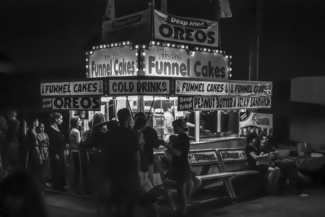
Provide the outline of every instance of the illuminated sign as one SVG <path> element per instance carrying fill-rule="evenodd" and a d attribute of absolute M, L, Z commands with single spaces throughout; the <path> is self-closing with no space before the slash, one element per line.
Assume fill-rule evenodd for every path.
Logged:
<path fill-rule="evenodd" d="M 267 108 L 271 108 L 271 97 L 262 97 L 264 96 L 257 97 L 229 96 L 217 96 L 213 97 L 199 96 L 194 96 L 193 103 L 194 110 L 199 111 L 223 110 L 232 109 L 240 109 L 245 108 L 250 109 Z"/>
<path fill-rule="evenodd" d="M 171 15 L 162 13 L 154 9 L 154 35 L 156 39 L 167 41 L 175 41 L 173 42 L 192 44 L 208 46 L 213 47 L 218 47 L 218 22 L 214 21 L 203 20 L 194 18 L 190 18 L 178 17 Z"/>
<path fill-rule="evenodd" d="M 55 96 L 61 95 L 59 96 L 74 95 L 99 95 L 103 94 L 103 81 L 101 80 L 93 80 L 91 81 L 86 81 L 64 82 L 42 83 L 41 84 L 41 95 L 44 96 L 52 96 L 57 95 Z"/>
<path fill-rule="evenodd" d="M 190 55 L 186 49 L 178 48 L 167 47 L 152 45 L 150 49 L 146 49 L 143 51 L 145 68 L 145 75 L 148 76 L 171 77 L 184 78 L 190 78 L 210 80 L 228 80 L 228 69 L 229 71 L 228 60 L 223 54 L 197 51 Z"/>
<path fill-rule="evenodd" d="M 239 133 L 239 137 L 246 137 L 247 135 L 248 134 L 254 132 L 258 134 L 256 135 L 265 135 L 271 137 L 273 136 L 273 115 L 271 114 L 257 113 L 250 112 L 252 113 L 247 114 L 243 112 L 240 112 Z M 244 116 L 246 118 L 241 118 Z"/>
<path fill-rule="evenodd" d="M 122 46 L 118 47 L 109 47 L 97 49 L 93 51 L 90 51 L 87 59 L 88 61 L 87 66 L 89 70 L 88 75 L 89 78 L 104 77 L 116 77 L 129 76 L 133 76 L 137 75 L 137 59 L 136 52 L 137 54 L 137 49 L 132 50 L 131 46 Z"/>
<path fill-rule="evenodd" d="M 246 96 L 249 95 L 256 95 L 267 96 L 272 95 L 272 83 L 270 82 L 257 81 L 255 82 L 250 81 L 248 82 L 230 82 L 230 89 L 229 91 L 230 95 L 242 95 Z"/>
<path fill-rule="evenodd" d="M 210 95 L 208 96 L 215 95 L 227 95 L 228 93 L 229 87 L 229 83 L 225 82 L 218 82 L 198 81 L 180 80 L 176 80 L 175 87 L 175 94 L 178 95 Z"/>
<path fill-rule="evenodd" d="M 171 83 L 169 79 L 159 79 L 161 80 L 155 79 L 157 80 L 149 79 L 135 79 L 129 80 L 123 79 L 119 80 L 115 79 L 110 79 L 109 82 L 109 95 L 170 95 L 171 93 L 171 89 L 170 87 Z"/>
<path fill-rule="evenodd" d="M 99 111 L 100 109 L 101 102 L 100 101 L 100 97 L 98 96 L 84 96 L 80 97 L 76 96 L 77 97 L 70 96 L 72 97 L 46 97 L 42 98 L 42 109 L 61 110 L 84 110 Z"/>

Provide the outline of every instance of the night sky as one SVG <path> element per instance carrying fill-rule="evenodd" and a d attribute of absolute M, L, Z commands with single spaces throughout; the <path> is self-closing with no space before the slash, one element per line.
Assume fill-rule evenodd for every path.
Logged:
<path fill-rule="evenodd" d="M 106 4 L 106 0 L 2 0 L 0 4 L 0 58 L 9 60 L 13 68 L 10 74 L 0 73 L 0 86 L 2 101 L 13 106 L 22 106 L 28 108 L 37 108 L 37 97 L 28 99 L 21 93 L 22 89 L 31 96 L 39 94 L 39 81 L 58 78 L 85 78 L 85 51 L 90 49 L 93 44 L 100 44 L 102 19 Z M 274 81 L 274 94 L 271 112 L 281 118 L 287 116 L 291 109 L 289 103 L 290 79 L 300 76 L 325 75 L 325 0 L 264 0 L 262 27 L 260 42 L 260 63 L 259 80 Z M 221 47 L 229 54 L 233 56 L 233 80 L 248 80 L 249 50 L 248 42 L 250 33 L 254 27 L 254 16 L 255 12 L 253 0 L 229 0 L 234 17 L 220 20 Z M 197 17 L 204 18 L 213 12 L 213 1 L 207 0 L 171 0 L 169 4 L 171 13 L 180 13 L 179 15 L 193 14 Z M 144 9 L 148 2 L 144 0 L 116 0 L 116 16 L 121 16 Z M 284 123 L 275 120 L 275 125 Z"/>

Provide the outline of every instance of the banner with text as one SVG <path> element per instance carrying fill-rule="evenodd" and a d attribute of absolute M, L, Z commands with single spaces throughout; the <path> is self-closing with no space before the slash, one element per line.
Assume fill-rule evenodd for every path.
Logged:
<path fill-rule="evenodd" d="M 130 46 L 120 46 L 122 47 L 103 48 L 92 51 L 92 54 L 89 54 L 88 58 L 89 78 L 104 77 L 115 77 L 130 76 L 134 76 L 138 74 L 136 71 L 137 66 L 137 62 L 136 49 L 132 50 Z"/>
<path fill-rule="evenodd" d="M 128 80 L 124 79 L 118 80 L 114 79 L 110 79 L 109 82 L 109 95 L 170 95 L 171 93 L 171 81 L 168 79 L 153 80 L 147 79 L 136 79 Z"/>
<path fill-rule="evenodd" d="M 229 68 L 228 63 L 229 60 L 221 54 L 217 53 L 206 52 L 196 51 L 194 55 L 189 54 L 186 49 L 160 46 L 153 45 L 150 49 L 146 49 L 143 51 L 145 54 L 145 75 L 150 76 L 168 77 L 189 78 L 194 78 L 200 80 L 204 79 L 213 81 L 220 80 L 228 80 L 228 72 Z"/>
<path fill-rule="evenodd" d="M 199 19 L 193 18 L 185 18 L 163 13 L 156 10 L 154 10 L 154 35 L 156 39 L 167 41 L 175 41 L 173 42 L 192 44 L 204 46 L 218 47 L 218 22 Z"/>
<path fill-rule="evenodd" d="M 267 96 L 271 96 L 272 94 L 272 82 L 256 81 L 250 81 L 248 82 L 230 82 L 230 92 L 229 90 L 230 95 L 245 95 L 243 96 L 252 95 Z"/>
<path fill-rule="evenodd" d="M 194 110 L 199 111 L 223 110 L 236 109 L 242 109 L 244 108 L 249 109 L 270 108 L 271 108 L 271 97 L 267 96 L 252 97 L 236 96 L 237 97 L 231 96 L 218 96 L 212 97 L 198 96 L 194 96 L 193 107 L 194 105 Z"/>
<path fill-rule="evenodd" d="M 271 114 L 256 113 L 252 112 L 246 112 L 241 112 L 239 113 L 240 117 L 239 128 L 239 133 L 240 137 L 245 137 L 250 133 L 254 132 L 261 136 L 262 135 L 264 135 L 272 137 L 273 135 L 273 115 Z"/>
<path fill-rule="evenodd" d="M 179 96 L 178 99 L 178 109 L 176 110 L 181 111 L 192 111 L 194 110 L 193 103 L 193 96 Z"/>
<path fill-rule="evenodd" d="M 229 83 L 225 82 L 216 82 L 200 81 L 180 80 L 175 80 L 175 95 L 206 95 L 210 96 L 215 95 L 228 95 L 229 85 Z"/>
<path fill-rule="evenodd" d="M 102 80 L 93 80 L 91 81 L 84 81 L 64 82 L 42 83 L 41 84 L 41 95 L 44 96 L 48 96 L 61 95 L 65 96 L 70 95 L 102 95 L 104 91 L 103 82 Z"/>
<path fill-rule="evenodd" d="M 100 109 L 101 102 L 99 96 L 84 96 L 80 97 L 76 96 L 77 97 L 70 96 L 72 97 L 67 96 L 69 97 L 46 97 L 42 98 L 42 109 L 59 110 L 80 110 L 99 111 Z"/>

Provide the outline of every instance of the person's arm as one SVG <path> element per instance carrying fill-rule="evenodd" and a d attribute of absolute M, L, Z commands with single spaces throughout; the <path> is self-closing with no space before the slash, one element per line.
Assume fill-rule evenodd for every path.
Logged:
<path fill-rule="evenodd" d="M 181 151 L 175 148 L 170 145 L 167 145 L 165 146 L 167 149 L 168 150 L 175 156 L 179 156 L 183 153 Z"/>
<path fill-rule="evenodd" d="M 253 152 L 248 153 L 256 160 L 263 158 L 264 157 L 269 155 L 267 154 L 265 154 L 261 153 L 261 155 L 257 155 L 255 154 L 257 153 Z"/>

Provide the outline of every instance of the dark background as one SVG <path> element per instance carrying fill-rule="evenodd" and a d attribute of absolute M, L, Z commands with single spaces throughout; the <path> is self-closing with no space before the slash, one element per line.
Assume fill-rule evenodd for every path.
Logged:
<path fill-rule="evenodd" d="M 1 0 L 0 5 L 0 60 L 9 62 L 12 68 L 8 73 L 4 68 L 0 74 L 0 105 L 1 109 L 8 107 L 21 109 L 26 111 L 39 109 L 39 84 L 41 80 L 62 79 L 81 79 L 86 77 L 85 64 L 85 51 L 90 49 L 92 45 L 100 44 L 101 34 L 102 17 L 105 10 L 106 0 Z M 294 103 L 290 102 L 290 79 L 295 77 L 325 75 L 325 0 L 265 0 L 262 8 L 263 16 L 261 22 L 259 80 L 273 81 L 272 109 L 261 111 L 274 114 L 274 134 L 277 140 L 286 141 L 289 136 L 289 119 L 294 116 L 311 114 L 324 117 L 323 106 Z M 233 57 L 233 80 L 249 80 L 249 59 L 250 39 L 255 27 L 255 17 L 256 11 L 255 0 L 229 0 L 233 18 L 220 19 L 220 26 L 221 48 Z M 168 12 L 176 15 L 215 20 L 217 19 L 215 0 L 173 0 L 168 2 Z M 123 16 L 147 8 L 148 0 L 115 0 L 116 10 L 116 16 Z"/>

